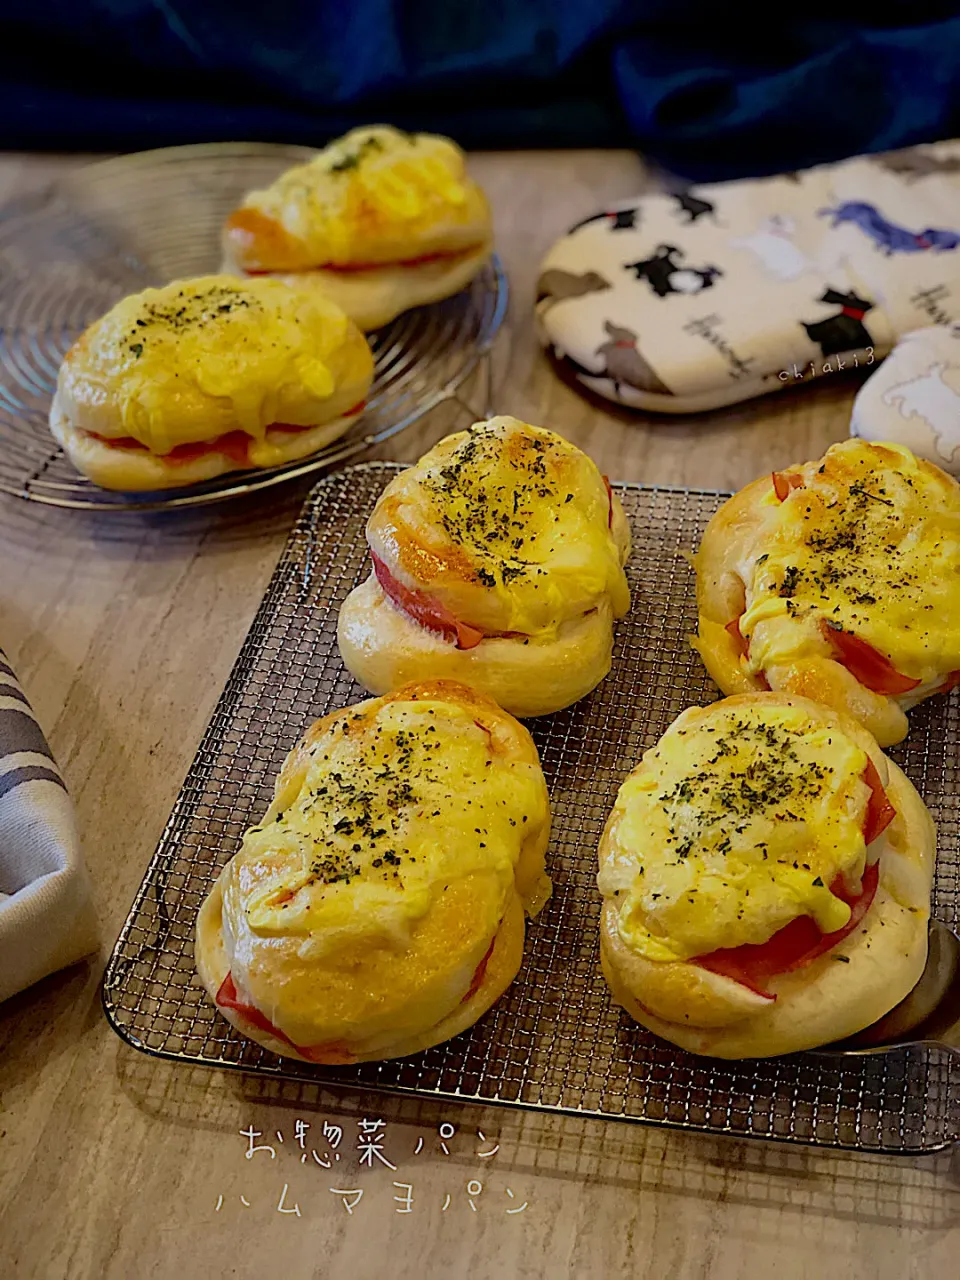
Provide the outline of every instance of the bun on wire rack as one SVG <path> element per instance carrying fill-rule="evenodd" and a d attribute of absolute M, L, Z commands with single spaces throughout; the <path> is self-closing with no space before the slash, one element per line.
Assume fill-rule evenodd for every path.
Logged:
<path fill-rule="evenodd" d="M 865 725 L 883 747 L 901 741 L 908 731 L 907 711 L 925 698 L 947 691 L 960 681 L 960 483 L 902 446 L 850 439 L 831 447 L 823 458 L 757 479 L 726 502 L 711 519 L 696 557 L 699 626 L 695 646 L 724 694 L 767 688 L 808 697 L 848 713 Z"/>
<path fill-rule="evenodd" d="M 369 578 L 348 596 L 339 615 L 338 636 L 344 663 L 359 682 L 374 693 L 383 693 L 407 681 L 435 676 L 463 681 L 488 694 L 511 713 L 525 718 L 556 711 L 587 695 L 610 671 L 614 620 L 628 612 L 630 598 L 624 567 L 630 548 L 629 528 L 621 504 L 594 463 L 576 447 L 551 431 L 502 415 L 446 438 L 388 484 L 367 523 L 372 568 Z"/>
<path fill-rule="evenodd" d="M 602 968 L 614 997 L 636 1021 L 659 1036 L 696 1053 L 724 1059 L 789 1054 L 851 1036 L 887 1013 L 913 988 L 925 967 L 935 844 L 934 822 L 912 784 L 863 727 L 847 715 L 804 698 L 772 692 L 743 694 L 684 711 L 623 783 L 599 844 Z"/>
<path fill-rule="evenodd" d="M 283 764 L 268 812 L 245 834 L 240 851 L 227 863 L 200 910 L 195 953 L 200 976 L 219 1012 L 243 1034 L 277 1054 L 317 1063 L 338 1064 L 407 1056 L 451 1038 L 477 1021 L 502 996 L 522 965 L 526 916 L 535 915 L 551 893 L 543 859 L 550 828 L 549 800 L 536 749 L 526 729 L 481 694 L 452 682 L 437 680 L 417 683 L 324 717 L 309 728 Z"/>

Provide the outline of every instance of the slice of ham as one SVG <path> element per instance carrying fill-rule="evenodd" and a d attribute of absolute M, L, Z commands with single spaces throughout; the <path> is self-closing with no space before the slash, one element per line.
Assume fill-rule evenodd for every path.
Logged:
<path fill-rule="evenodd" d="M 772 978 L 804 967 L 843 941 L 859 925 L 874 900 L 879 879 L 879 866 L 875 863 L 865 868 L 859 895 L 848 895 L 842 876 L 837 876 L 831 886 L 831 892 L 851 906 L 850 919 L 842 929 L 824 935 L 810 916 L 799 916 L 781 929 L 763 944 L 746 944 L 733 948 L 722 949 L 694 958 L 692 962 L 703 968 L 730 978 L 753 991 L 772 1000 L 777 998 L 765 988 Z"/>
<path fill-rule="evenodd" d="M 613 488 L 608 478 L 605 474 L 602 478 L 606 488 L 608 504 L 608 529 L 612 530 L 613 518 Z"/>
<path fill-rule="evenodd" d="M 455 618 L 440 601 L 419 589 L 406 587 L 394 577 L 385 563 L 371 549 L 371 558 L 377 579 L 384 592 L 396 607 L 424 628 L 439 633 L 456 644 L 458 649 L 467 650 L 475 648 L 484 637 L 484 632 Z"/>
<path fill-rule="evenodd" d="M 948 692 L 960 684 L 960 669 L 949 673 L 940 687 L 939 692 L 944 693 Z"/>
<path fill-rule="evenodd" d="M 216 1002 L 218 1006 L 231 1009 L 240 1014 L 243 1019 L 259 1030 L 271 1035 L 292 1048 L 304 1058 L 312 1062 L 330 1065 L 351 1065 L 355 1060 L 348 1046 L 342 1040 L 309 1046 L 299 1046 L 277 1027 L 256 1007 L 240 1000 L 231 972 L 229 970 L 216 994 Z"/>
<path fill-rule="evenodd" d="M 807 965 L 846 938 L 862 920 L 874 898 L 879 880 L 879 866 L 876 862 L 865 867 L 859 891 L 852 894 L 848 891 L 842 875 L 836 876 L 830 887 L 831 892 L 851 907 L 850 921 L 841 929 L 824 935 L 810 916 L 800 916 L 782 928 L 764 943 L 721 949 L 696 958 L 692 962 L 737 981 L 757 994 L 776 999 L 764 988 L 770 979 L 782 973 L 794 971 Z M 863 839 L 868 846 L 887 828 L 897 812 L 890 802 L 874 764 L 869 758 L 862 779 L 872 790 L 864 818 Z"/>
<path fill-rule="evenodd" d="M 863 834 L 865 843 L 870 846 L 896 817 L 896 810 L 890 802 L 873 761 L 869 757 L 862 780 L 872 789 L 864 820 Z"/>
<path fill-rule="evenodd" d="M 244 274 L 248 276 L 258 276 L 282 273 L 294 275 L 315 270 L 320 270 L 345 274 L 388 269 L 398 267 L 413 268 L 437 262 L 452 262 L 477 252 L 481 248 L 479 244 L 461 250 L 431 253 L 416 257 L 385 262 L 350 263 L 346 264 L 323 263 L 294 270 L 287 268 L 244 268 Z"/>
<path fill-rule="evenodd" d="M 480 246 L 475 245 L 459 250 L 426 254 L 411 258 L 396 260 L 392 262 L 339 264 L 325 263 L 314 269 L 343 273 L 363 272 L 394 267 L 403 267 L 410 268 L 422 266 L 437 262 L 448 262 L 458 260 L 476 252 Z"/>
<path fill-rule="evenodd" d="M 771 478 L 775 494 L 781 502 L 785 501 L 793 489 L 804 487 L 804 481 L 801 476 L 787 472 L 771 472 Z"/>
<path fill-rule="evenodd" d="M 461 1001 L 461 1004 L 466 1002 L 474 996 L 479 990 L 483 983 L 488 965 L 493 953 L 496 942 L 496 934 L 486 953 L 475 971 L 471 984 Z"/>
<path fill-rule="evenodd" d="M 485 638 L 525 638 L 525 634 L 513 631 L 485 631 L 455 618 L 440 601 L 421 590 L 405 586 L 394 577 L 385 563 L 371 550 L 370 554 L 376 576 L 384 592 L 396 607 L 424 628 L 438 633 L 454 643 L 460 650 L 472 650 Z"/>
<path fill-rule="evenodd" d="M 210 453 L 219 452 L 241 464 L 248 462 L 250 437 L 244 432 L 237 430 L 219 436 L 210 441 L 185 443 L 176 446 L 166 454 L 153 455 L 172 465 L 183 464 Z M 149 453 L 153 452 L 144 444 L 133 437 L 109 438 L 91 432 L 87 432 L 91 437 L 112 448 Z"/>
<path fill-rule="evenodd" d="M 824 619 L 820 619 L 820 632 L 832 647 L 835 658 L 865 687 L 877 693 L 890 696 L 906 693 L 918 687 L 922 681 L 905 676 L 896 670 L 888 658 L 863 639 L 850 633 L 833 627 Z"/>

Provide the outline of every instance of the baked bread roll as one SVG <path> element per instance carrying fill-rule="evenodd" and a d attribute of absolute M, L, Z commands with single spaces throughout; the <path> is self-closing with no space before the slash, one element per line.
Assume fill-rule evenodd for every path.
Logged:
<path fill-rule="evenodd" d="M 236 470 L 271 467 L 311 455 L 342 435 L 360 414 L 373 377 L 373 357 L 364 336 L 331 300 L 307 296 L 277 281 L 264 278 L 242 282 L 225 275 L 184 280 L 127 297 L 86 330 L 64 357 L 50 414 L 51 429 L 77 469 L 103 488 L 135 491 L 185 486 Z"/>
<path fill-rule="evenodd" d="M 779 1055 L 823 1045 L 861 1031 L 893 1008 L 915 985 L 925 965 L 935 839 L 933 823 L 914 787 L 864 728 L 847 715 L 803 698 L 769 692 L 740 695 L 682 713 L 623 784 L 601 840 L 599 885 L 603 900 L 601 950 L 603 970 L 614 997 L 636 1021 L 667 1040 L 697 1053 L 724 1059 Z"/>
<path fill-rule="evenodd" d="M 501 416 L 446 438 L 386 486 L 366 526 L 374 572 L 346 600 L 339 615 L 338 636 L 342 659 L 360 684 L 380 694 L 411 680 L 434 676 L 460 680 L 484 691 L 510 712 L 523 718 L 557 711 L 583 697 L 607 675 L 611 664 L 613 621 L 627 612 L 631 600 L 623 567 L 630 549 L 629 529 L 621 505 L 594 463 L 576 447 L 548 430 Z"/>
<path fill-rule="evenodd" d="M 474 1024 L 502 994 L 521 967 L 526 914 L 535 915 L 551 893 L 543 862 L 550 826 L 548 797 L 535 746 L 526 730 L 482 695 L 452 682 L 428 681 L 326 716 L 313 725 L 283 764 L 272 805 L 222 872 L 199 912 L 196 940 L 197 971 L 218 1009 L 242 1034 L 278 1054 L 318 1063 L 341 1064 L 409 1055 L 448 1039 Z"/>
<path fill-rule="evenodd" d="M 933 464 L 919 459 L 902 446 L 851 439 L 830 447 L 824 458 L 758 479 L 727 501 L 711 519 L 696 557 L 699 634 L 694 642 L 714 680 L 727 695 L 763 687 L 799 694 L 852 714 L 886 747 L 902 740 L 908 729 L 906 710 L 926 697 L 948 690 L 960 680 L 960 485 Z"/>
<path fill-rule="evenodd" d="M 426 134 L 408 134 L 387 126 L 357 128 L 321 151 L 314 160 L 286 171 L 268 189 L 251 192 L 228 218 L 224 230 L 224 269 L 241 273 L 273 272 L 289 282 L 328 295 L 365 330 L 379 328 L 407 309 L 447 298 L 464 288 L 488 260 L 492 246 L 492 217 L 482 189 L 466 175 L 464 153 L 450 139 Z"/>

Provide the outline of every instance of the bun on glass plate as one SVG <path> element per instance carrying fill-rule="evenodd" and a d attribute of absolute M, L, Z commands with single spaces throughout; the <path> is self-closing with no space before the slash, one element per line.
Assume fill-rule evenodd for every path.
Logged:
<path fill-rule="evenodd" d="M 328 298 L 306 296 L 274 279 L 244 281 L 217 275 L 179 281 L 127 297 L 87 329 L 64 357 L 50 414 L 50 428 L 78 470 L 104 489 L 142 491 L 189 485 L 239 470 L 268 468 L 311 455 L 344 434 L 361 413 L 374 373 L 372 353 L 360 329 Z"/>
<path fill-rule="evenodd" d="M 269 188 L 251 192 L 229 216 L 224 229 L 224 269 L 242 274 L 270 273 L 300 287 L 329 296 L 365 330 L 378 328 L 408 309 L 445 299 L 466 287 L 488 261 L 492 248 L 492 217 L 482 189 L 466 174 L 464 153 L 450 139 L 428 134 L 409 134 L 385 125 L 357 128 L 327 146 L 314 159 L 284 172 Z"/>

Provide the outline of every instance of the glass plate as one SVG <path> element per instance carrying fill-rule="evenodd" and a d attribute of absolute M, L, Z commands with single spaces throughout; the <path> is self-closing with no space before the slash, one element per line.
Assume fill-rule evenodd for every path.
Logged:
<path fill-rule="evenodd" d="M 267 144 L 225 143 L 169 148 L 129 155 L 73 170 L 41 193 L 0 208 L 0 492 L 55 506 L 103 510 L 147 510 L 199 505 L 258 490 L 348 459 L 400 432 L 459 389 L 490 348 L 507 309 L 507 283 L 496 256 L 465 291 L 443 302 L 409 311 L 370 336 L 377 369 L 365 412 L 346 435 L 315 455 L 269 469 L 233 473 L 186 488 L 144 494 L 112 492 L 98 488 L 76 471 L 48 430 L 49 407 L 62 357 L 83 330 L 125 295 L 181 277 L 216 272 L 220 264 L 220 230 L 225 217 L 247 191 L 267 185 L 283 170 L 316 154 L 308 148 Z"/>

